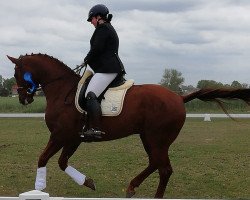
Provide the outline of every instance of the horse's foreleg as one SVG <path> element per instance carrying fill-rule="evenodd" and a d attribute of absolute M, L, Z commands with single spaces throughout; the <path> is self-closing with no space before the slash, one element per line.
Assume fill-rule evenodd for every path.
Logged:
<path fill-rule="evenodd" d="M 71 157 L 78 147 L 80 143 L 80 142 L 78 143 L 65 146 L 64 146 L 60 157 L 58 161 L 60 168 L 73 179 L 76 183 L 80 185 L 84 185 L 92 189 L 93 190 L 97 189 L 96 188 L 94 183 L 93 180 L 87 177 L 83 174 L 71 166 L 68 165 L 68 159 Z"/>
<path fill-rule="evenodd" d="M 166 188 L 167 184 L 172 173 L 172 168 L 169 164 L 169 166 L 167 166 L 163 168 L 159 168 L 160 181 L 158 186 L 157 191 L 155 195 L 155 198 L 163 198 Z"/>
<path fill-rule="evenodd" d="M 38 164 L 37 175 L 36 174 L 35 189 L 38 190 L 42 190 L 46 188 L 46 165 L 49 159 L 55 154 L 62 148 L 62 144 L 57 143 L 50 139 L 46 147 L 42 153 L 39 158 Z"/>
<path fill-rule="evenodd" d="M 155 198 L 163 198 L 168 182 L 170 177 L 173 172 L 170 162 L 169 157 L 165 155 L 165 152 L 164 152 L 161 157 L 158 161 L 160 161 L 159 164 L 158 170 L 159 170 L 160 179 L 156 194 L 155 193 Z"/>

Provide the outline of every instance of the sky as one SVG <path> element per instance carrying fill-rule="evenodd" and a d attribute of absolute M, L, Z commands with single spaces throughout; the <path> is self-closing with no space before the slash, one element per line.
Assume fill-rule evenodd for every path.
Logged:
<path fill-rule="evenodd" d="M 196 86 L 199 80 L 213 80 L 226 84 L 230 84 L 235 80 L 243 83 L 250 84 L 250 0 L 244 0 L 125 0 L 48 0 L 10 0 L 6 1 L 0 0 L 0 74 L 5 78 L 11 78 L 14 74 L 14 65 L 7 59 L 6 54 L 17 58 L 21 55 L 35 53 L 44 53 L 59 59 L 72 68 L 81 63 L 88 52 L 90 47 L 89 42 L 94 30 L 94 26 L 86 21 L 89 9 L 96 4 L 105 4 L 113 15 L 112 24 L 118 33 L 120 40 L 119 54 L 127 72 L 126 78 L 135 80 L 136 84 L 152 83 L 157 85 L 161 80 L 165 69 L 177 69 L 185 79 L 184 85 L 191 85 Z"/>

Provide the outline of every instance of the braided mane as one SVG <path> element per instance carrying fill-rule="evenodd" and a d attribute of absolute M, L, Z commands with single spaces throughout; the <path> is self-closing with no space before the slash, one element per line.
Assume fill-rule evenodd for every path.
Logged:
<path fill-rule="evenodd" d="M 28 55 L 30 54 L 22 55 L 20 55 L 19 58 L 20 59 L 30 56 L 34 56 L 43 57 L 47 58 L 56 62 L 61 66 L 65 68 L 73 74 L 77 76 L 80 76 L 78 75 L 69 67 L 64 63 L 58 59 L 53 57 L 54 56 L 46 55 L 48 54 L 43 54 L 39 53 L 35 54 L 31 53 L 33 54 Z"/>

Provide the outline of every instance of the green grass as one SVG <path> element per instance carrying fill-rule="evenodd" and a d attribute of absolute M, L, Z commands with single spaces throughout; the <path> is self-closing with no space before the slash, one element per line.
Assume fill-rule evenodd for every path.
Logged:
<path fill-rule="evenodd" d="M 31 104 L 25 106 L 19 103 L 19 101 L 18 97 L 0 97 L 0 113 L 44 113 L 46 104 L 46 100 L 45 97 L 34 97 L 34 102 Z"/>
<path fill-rule="evenodd" d="M 212 122 L 203 122 L 202 119 L 188 119 L 178 138 L 171 147 L 169 151 L 174 172 L 170 180 L 168 188 L 165 195 L 166 198 L 201 198 L 199 199 L 209 198 L 213 199 L 218 198 L 230 199 L 250 197 L 250 173 L 249 169 L 250 163 L 250 139 L 249 141 L 250 120 L 246 119 L 235 122 L 229 119 L 212 120 Z M 85 187 L 79 186 L 75 183 L 63 172 L 58 167 L 57 160 L 60 154 L 55 155 L 49 162 L 47 166 L 47 188 L 44 190 L 52 196 L 77 197 L 112 197 L 117 198 L 125 196 L 126 188 L 130 181 L 135 176 L 147 166 L 147 156 L 143 148 L 138 136 L 131 136 L 126 138 L 114 141 L 98 143 L 83 143 L 71 159 L 69 163 L 80 171 L 91 177 L 95 180 L 97 187 L 97 191 L 92 191 Z M 0 127 L 1 131 L 0 136 L 0 196 L 16 196 L 20 193 L 34 189 L 34 183 L 36 172 L 37 160 L 49 137 L 49 133 L 43 119 L 8 119 L 2 118 L 0 121 Z M 158 174 L 156 171 L 137 189 L 136 198 L 150 198 L 154 195 L 158 182 Z"/>

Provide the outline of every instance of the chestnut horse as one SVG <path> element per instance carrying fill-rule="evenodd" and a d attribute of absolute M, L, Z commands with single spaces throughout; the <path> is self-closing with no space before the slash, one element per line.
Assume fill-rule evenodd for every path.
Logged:
<path fill-rule="evenodd" d="M 159 182 L 157 190 L 155 194 L 155 198 L 163 198 L 167 184 L 172 173 L 172 169 L 168 154 L 169 147 L 174 141 L 178 135 L 185 121 L 186 115 L 184 104 L 196 98 L 205 101 L 218 101 L 217 98 L 236 99 L 240 99 L 250 104 L 250 89 L 236 89 L 232 90 L 224 89 L 202 89 L 185 96 L 181 96 L 159 85 L 146 84 L 144 85 L 134 85 L 128 91 L 125 98 L 122 112 L 117 117 L 102 117 L 101 128 L 106 133 L 102 138 L 95 141 L 107 141 L 122 138 L 134 134 L 138 134 L 148 155 L 149 162 L 147 167 L 133 179 L 131 181 L 126 192 L 127 197 L 132 197 L 135 193 L 135 188 L 139 186 L 149 175 L 158 170 L 159 174 Z M 45 117 L 46 123 L 51 135 L 47 145 L 39 158 L 36 179 L 35 188 L 42 191 L 46 186 L 46 165 L 49 159 L 61 149 L 63 149 L 58 161 L 60 169 L 66 172 L 76 183 L 95 189 L 93 182 L 83 174 L 68 164 L 68 160 L 76 150 L 84 138 L 80 138 L 79 133 L 82 129 L 85 123 L 85 115 L 78 112 L 75 107 L 74 100 L 78 81 L 80 80 L 80 76 L 60 61 L 48 55 L 36 54 L 21 56 L 18 58 L 8 57 L 15 65 L 15 76 L 18 86 L 19 100 L 21 104 L 27 104 L 32 103 L 34 93 L 39 85 L 40 85 L 46 97 L 47 104 L 46 108 Z M 27 79 L 27 71 L 29 79 Z"/>

